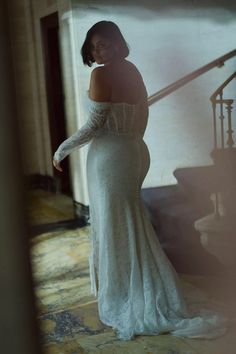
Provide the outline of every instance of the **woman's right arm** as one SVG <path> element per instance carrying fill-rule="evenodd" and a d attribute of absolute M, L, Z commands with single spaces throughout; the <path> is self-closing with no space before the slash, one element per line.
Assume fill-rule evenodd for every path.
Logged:
<path fill-rule="evenodd" d="M 106 120 L 107 114 L 110 108 L 110 103 L 101 103 L 90 100 L 89 113 L 89 117 L 87 121 L 84 126 L 71 136 L 67 139 L 61 143 L 54 155 L 53 160 L 59 162 L 63 160 L 63 159 L 77 148 L 84 146 L 86 144 L 94 137 L 98 134 L 100 128 L 104 125 Z"/>
<path fill-rule="evenodd" d="M 110 106 L 110 102 L 105 102 L 105 98 L 107 93 L 107 84 L 104 78 L 103 72 L 102 68 L 98 67 L 99 68 L 94 69 L 91 75 L 90 84 L 90 90 L 89 94 L 90 96 L 89 115 L 88 119 L 86 123 L 82 128 L 67 139 L 59 146 L 53 157 L 54 161 L 60 162 L 75 149 L 84 145 L 90 141 L 93 137 L 97 135 L 99 129 L 104 125 Z"/>

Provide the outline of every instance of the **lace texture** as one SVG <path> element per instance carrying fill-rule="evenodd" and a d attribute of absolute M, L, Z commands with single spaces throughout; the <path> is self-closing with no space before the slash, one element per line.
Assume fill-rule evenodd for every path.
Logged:
<path fill-rule="evenodd" d="M 157 335 L 168 331 L 171 335 L 195 338 L 217 338 L 227 331 L 228 321 L 224 314 L 209 310 L 207 299 L 203 294 L 199 293 L 198 301 L 193 301 L 191 294 L 196 294 L 196 290 L 191 291 L 184 289 L 177 274 L 163 251 L 149 219 L 148 214 L 142 202 L 140 195 L 141 187 L 150 165 L 150 158 L 148 149 L 142 138 L 146 126 L 148 110 L 146 100 L 135 105 L 124 104 L 99 103 L 89 100 L 89 118 L 85 126 L 61 144 L 54 156 L 56 160 L 60 161 L 72 151 L 77 148 L 92 140 L 88 150 L 87 165 L 87 173 L 89 193 L 92 231 L 90 236 L 91 248 L 89 259 L 91 290 L 98 300 L 98 308 L 100 320 L 114 329 L 119 339 L 124 340 L 131 340 L 137 335 Z"/>
<path fill-rule="evenodd" d="M 141 186 L 149 168 L 150 160 L 148 149 L 142 138 L 146 123 L 147 115 L 146 102 L 135 105 L 121 104 L 112 104 L 110 115 L 102 129 L 102 134 L 92 141 L 88 152 L 87 167 L 92 231 L 91 236 L 91 251 L 89 259 L 91 282 L 91 290 L 98 300 L 98 308 L 100 320 L 114 329 L 119 339 L 124 340 L 131 340 L 137 335 L 157 335 L 168 331 L 171 335 L 197 338 L 214 338 L 225 334 L 227 327 L 227 317 L 220 311 L 210 311 L 206 295 L 200 293 L 197 302 L 192 299 L 192 293 L 196 293 L 197 288 L 192 292 L 183 287 L 177 274 L 163 251 L 149 219 L 148 214 L 140 197 Z"/>
<path fill-rule="evenodd" d="M 90 100 L 89 109 L 89 118 L 84 126 L 63 142 L 58 148 L 54 155 L 54 159 L 59 162 L 63 160 L 63 159 L 77 148 L 81 147 L 88 143 L 92 139 L 99 134 L 100 129 L 104 126 L 108 113 L 110 109 L 110 102 L 97 102 Z"/>

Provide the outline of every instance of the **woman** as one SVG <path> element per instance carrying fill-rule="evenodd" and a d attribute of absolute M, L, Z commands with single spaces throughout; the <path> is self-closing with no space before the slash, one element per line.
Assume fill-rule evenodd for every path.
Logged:
<path fill-rule="evenodd" d="M 148 117 L 147 93 L 141 75 L 135 66 L 125 58 L 130 54 L 127 45 L 119 29 L 113 22 L 102 21 L 95 24 L 88 32 L 81 51 L 84 63 L 90 67 L 95 61 L 99 66 L 92 71 L 89 92 L 89 104 L 90 108 L 88 121 L 81 129 L 62 143 L 55 154 L 53 164 L 61 172 L 60 163 L 71 151 L 91 141 L 87 161 L 87 169 L 92 227 L 92 250 L 89 260 L 92 292 L 98 297 L 98 306 L 100 319 L 105 324 L 112 327 L 117 333 L 118 338 L 125 340 L 131 339 L 137 334 L 156 335 L 166 332 L 178 336 L 212 338 L 222 335 L 226 330 L 224 317 L 206 311 L 194 316 L 188 310 L 177 274 L 163 251 L 155 234 L 140 198 L 141 186 L 149 168 L 149 153 L 143 139 Z"/>

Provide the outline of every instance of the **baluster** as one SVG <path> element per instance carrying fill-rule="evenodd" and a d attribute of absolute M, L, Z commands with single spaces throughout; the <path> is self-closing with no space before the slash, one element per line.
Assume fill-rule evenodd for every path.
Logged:
<path fill-rule="evenodd" d="M 214 101 L 212 101 L 213 117 L 213 122 L 214 140 L 214 150 L 218 149 L 217 148 L 217 132 L 216 115 L 216 102 Z M 216 219 L 218 219 L 220 218 L 219 207 L 218 193 L 216 191 L 215 194 L 215 206 L 214 215 Z"/>
<path fill-rule="evenodd" d="M 233 100 L 227 100 L 226 104 L 226 108 L 228 117 L 228 128 L 227 132 L 228 136 L 227 144 L 229 148 L 232 148 L 234 145 L 233 134 L 232 125 L 231 114 L 233 106 L 232 107 Z"/>
<path fill-rule="evenodd" d="M 221 219 L 220 218 L 219 205 L 219 201 L 218 192 L 213 193 L 215 194 L 215 211 L 214 215 L 217 220 Z"/>
<path fill-rule="evenodd" d="M 224 120 L 225 118 L 223 112 L 223 91 L 221 91 L 220 94 L 220 114 L 219 118 L 221 122 L 221 147 L 223 150 L 224 146 Z"/>
<path fill-rule="evenodd" d="M 216 118 L 216 103 L 214 102 L 212 102 L 213 114 L 213 123 L 214 139 L 214 149 L 218 148 L 217 147 L 217 133 Z"/>

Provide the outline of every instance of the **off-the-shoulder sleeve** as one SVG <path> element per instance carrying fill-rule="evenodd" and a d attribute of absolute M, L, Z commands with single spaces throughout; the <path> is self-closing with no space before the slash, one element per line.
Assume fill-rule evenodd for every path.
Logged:
<path fill-rule="evenodd" d="M 61 143 L 53 157 L 56 161 L 60 162 L 68 155 L 77 148 L 81 147 L 86 144 L 99 133 L 100 128 L 102 128 L 106 121 L 108 113 L 110 109 L 110 102 L 97 102 L 90 100 L 88 108 L 89 116 L 87 121 L 80 129 L 67 139 Z"/>

